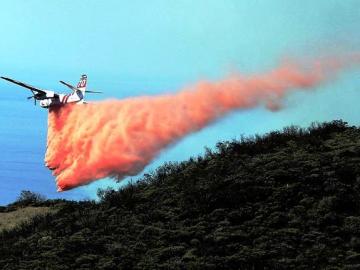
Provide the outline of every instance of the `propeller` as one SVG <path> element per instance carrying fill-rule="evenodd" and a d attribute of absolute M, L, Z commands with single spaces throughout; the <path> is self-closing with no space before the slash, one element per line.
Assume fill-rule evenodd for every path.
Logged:
<path fill-rule="evenodd" d="M 34 100 L 34 104 L 36 107 L 36 100 L 35 96 L 31 96 L 26 98 L 29 100 L 33 98 Z"/>

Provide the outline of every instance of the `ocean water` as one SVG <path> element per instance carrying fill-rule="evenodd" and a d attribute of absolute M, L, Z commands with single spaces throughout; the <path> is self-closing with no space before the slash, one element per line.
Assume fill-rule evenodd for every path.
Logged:
<path fill-rule="evenodd" d="M 32 100 L 27 102 L 26 97 L 30 95 L 27 90 L 2 87 L 2 96 L 0 100 L 0 205 L 8 204 L 16 199 L 22 190 L 30 190 L 34 192 L 39 192 L 49 198 L 55 198 L 55 197 L 79 199 L 86 197 L 85 193 L 78 190 L 65 193 L 57 193 L 54 178 L 51 173 L 44 165 L 44 156 L 46 149 L 47 123 L 47 110 L 38 106 L 34 106 Z"/>

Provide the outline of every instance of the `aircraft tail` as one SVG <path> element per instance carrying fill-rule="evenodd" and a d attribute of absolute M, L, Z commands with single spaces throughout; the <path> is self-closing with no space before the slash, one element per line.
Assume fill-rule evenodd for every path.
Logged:
<path fill-rule="evenodd" d="M 87 75 L 83 74 L 85 75 L 82 75 L 78 84 L 77 85 L 77 89 L 81 90 L 81 91 L 84 97 L 85 95 L 87 84 Z"/>

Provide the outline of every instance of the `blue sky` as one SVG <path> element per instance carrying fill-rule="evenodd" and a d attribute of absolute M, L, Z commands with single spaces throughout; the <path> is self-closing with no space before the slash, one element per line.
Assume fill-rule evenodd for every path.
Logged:
<path fill-rule="evenodd" d="M 285 55 L 299 57 L 319 54 L 325 51 L 337 52 L 358 51 L 360 47 L 358 28 L 360 24 L 360 2 L 356 0 L 318 0 L 270 1 L 266 0 L 248 1 L 224 0 L 132 1 L 74 1 L 6 0 L 1 2 L 0 17 L 0 74 L 24 81 L 37 86 L 62 91 L 66 91 L 57 81 L 63 80 L 75 83 L 83 72 L 88 74 L 90 88 L 105 91 L 103 95 L 91 96 L 88 100 L 126 97 L 140 95 L 150 95 L 178 90 L 201 79 L 219 80 L 235 69 L 244 73 L 260 72 L 275 66 Z M 166 151 L 145 170 L 152 170 L 165 161 L 183 160 L 203 152 L 204 146 L 214 147 L 216 141 L 237 138 L 242 134 L 248 135 L 265 132 L 293 124 L 305 126 L 314 121 L 322 121 L 342 118 L 352 124 L 360 125 L 360 107 L 357 103 L 360 98 L 360 71 L 355 69 L 344 73 L 337 78 L 311 93 L 297 93 L 288 97 L 284 111 L 274 113 L 258 108 L 252 110 L 235 112 L 211 126 L 186 138 Z M 0 81 L 1 96 L 0 102 L 0 205 L 12 202 L 23 189 L 39 192 L 51 198 L 60 197 L 71 199 L 95 198 L 97 188 L 112 185 L 112 180 L 102 180 L 88 186 L 62 193 L 56 193 L 54 179 L 43 163 L 46 141 L 47 111 L 33 105 L 25 99 L 28 95 L 27 91 Z"/>

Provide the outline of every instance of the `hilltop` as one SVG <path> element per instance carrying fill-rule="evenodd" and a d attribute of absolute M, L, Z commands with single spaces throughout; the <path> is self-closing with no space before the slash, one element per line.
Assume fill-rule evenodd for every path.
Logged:
<path fill-rule="evenodd" d="M 136 183 L 132 183 L 119 190 L 99 190 L 100 202 L 88 201 L 21 201 L 4 208 L 0 212 L 9 212 L 30 207 L 48 207 L 46 213 L 31 218 L 25 223 L 20 222 L 15 227 L 3 229 L 0 233 L 0 269 L 320 269 L 360 269 L 360 128 L 348 126 L 344 121 L 334 121 L 329 123 L 315 124 L 306 129 L 290 127 L 261 136 L 234 141 L 217 143 L 217 151 L 206 150 L 205 155 L 191 158 L 187 161 L 165 164 Z"/>

